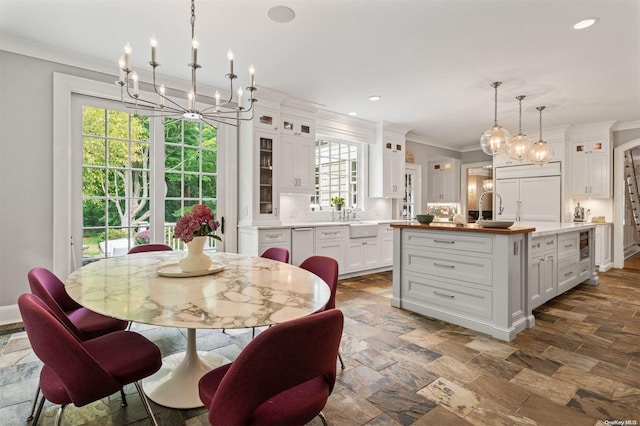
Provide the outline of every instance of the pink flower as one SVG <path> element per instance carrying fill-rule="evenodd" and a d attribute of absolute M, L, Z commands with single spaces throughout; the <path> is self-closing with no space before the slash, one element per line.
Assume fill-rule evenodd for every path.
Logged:
<path fill-rule="evenodd" d="M 220 241 L 222 239 L 214 233 L 219 228 L 219 222 L 215 221 L 212 210 L 205 205 L 195 205 L 190 212 L 185 213 L 178 221 L 174 230 L 174 236 L 180 239 L 186 243 L 190 242 L 194 236 L 209 236 Z"/>

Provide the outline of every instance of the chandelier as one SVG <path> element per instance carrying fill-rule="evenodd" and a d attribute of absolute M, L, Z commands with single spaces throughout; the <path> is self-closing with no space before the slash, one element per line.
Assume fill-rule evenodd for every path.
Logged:
<path fill-rule="evenodd" d="M 520 95 L 515 98 L 519 101 L 519 130 L 517 135 L 511 139 L 509 143 L 506 146 L 506 152 L 511 158 L 521 162 L 529 157 L 532 145 L 531 140 L 527 136 L 522 133 L 522 100 L 527 96 L 523 95 Z"/>
<path fill-rule="evenodd" d="M 494 156 L 505 151 L 507 145 L 511 139 L 510 133 L 502 127 L 498 125 L 497 116 L 497 88 L 503 83 L 499 82 L 494 82 L 490 85 L 494 88 L 494 126 L 484 132 L 481 138 L 481 148 L 486 154 Z"/>
<path fill-rule="evenodd" d="M 233 54 L 231 50 L 228 51 L 228 73 L 224 75 L 229 81 L 229 94 L 228 98 L 221 100 L 220 91 L 214 93 L 215 105 L 199 110 L 196 104 L 199 95 L 196 84 L 196 74 L 201 65 L 198 64 L 197 59 L 199 45 L 195 35 L 195 2 L 191 0 L 191 61 L 188 65 L 191 70 L 191 89 L 187 95 L 186 106 L 179 103 L 166 96 L 166 89 L 163 84 L 157 85 L 156 70 L 160 65 L 157 61 L 157 39 L 153 35 L 150 41 L 151 47 L 151 60 L 149 64 L 152 68 L 152 87 L 157 96 L 155 100 L 142 98 L 139 88 L 139 78 L 137 73 L 132 70 L 131 63 L 132 49 L 128 42 L 125 48 L 125 55 L 119 59 L 119 79 L 116 83 L 121 87 L 121 102 L 129 108 L 152 112 L 151 116 L 170 117 L 181 117 L 191 120 L 198 120 L 210 125 L 217 127 L 214 123 L 231 125 L 237 127 L 239 122 L 253 119 L 253 106 L 256 101 L 255 72 L 252 64 L 249 70 L 249 86 L 245 88 L 249 92 L 248 107 L 243 106 L 243 91 L 241 87 L 234 93 L 234 80 L 238 77 L 234 73 Z"/>
<path fill-rule="evenodd" d="M 543 106 L 539 106 L 536 108 L 539 112 L 539 123 L 540 133 L 539 140 L 533 144 L 529 154 L 529 160 L 534 163 L 542 166 L 551 160 L 553 156 L 553 146 L 547 142 L 542 139 L 542 111 L 547 107 Z"/>

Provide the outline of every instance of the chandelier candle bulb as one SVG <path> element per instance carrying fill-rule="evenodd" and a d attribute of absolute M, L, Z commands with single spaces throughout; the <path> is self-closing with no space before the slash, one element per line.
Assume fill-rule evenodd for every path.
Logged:
<path fill-rule="evenodd" d="M 243 93 L 242 88 L 239 88 L 237 94 L 238 94 L 238 98 L 237 102 L 238 106 L 238 109 L 241 109 L 242 107 L 242 99 Z"/>
<path fill-rule="evenodd" d="M 229 49 L 227 55 L 229 63 L 229 75 L 233 75 L 233 63 L 234 57 L 233 53 L 231 49 Z"/>
<path fill-rule="evenodd" d="M 157 47 L 158 43 L 157 39 L 155 35 L 153 35 L 150 40 L 151 50 L 151 63 L 152 65 L 157 63 Z"/>
<path fill-rule="evenodd" d="M 125 46 L 124 50 L 125 52 L 125 68 L 126 70 L 130 70 L 131 68 L 131 57 L 132 49 L 130 44 L 128 42 Z"/>
<path fill-rule="evenodd" d="M 193 110 L 194 106 L 194 92 L 192 91 L 190 91 L 188 95 L 188 108 L 189 110 Z"/>
<path fill-rule="evenodd" d="M 164 98 L 166 91 L 164 84 L 161 84 L 159 91 L 160 91 L 161 99 L 161 105 L 163 108 L 165 104 L 163 103 L 165 102 Z"/>
<path fill-rule="evenodd" d="M 196 38 L 194 37 L 192 41 L 192 65 L 195 67 L 197 64 L 197 52 L 199 45 L 199 44 Z"/>
<path fill-rule="evenodd" d="M 132 76 L 134 87 L 134 96 L 136 96 L 137 97 L 139 93 L 139 84 L 137 71 L 132 74 Z"/>
<path fill-rule="evenodd" d="M 253 65 L 251 65 L 249 69 L 250 77 L 250 82 L 249 86 L 251 87 L 255 87 L 255 83 L 254 79 L 255 77 L 255 69 Z"/>

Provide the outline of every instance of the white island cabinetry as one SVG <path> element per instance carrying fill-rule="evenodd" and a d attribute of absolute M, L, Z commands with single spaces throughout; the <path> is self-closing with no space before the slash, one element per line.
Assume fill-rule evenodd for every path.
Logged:
<path fill-rule="evenodd" d="M 509 341 L 527 327 L 526 296 L 526 241 L 533 228 L 521 228 L 517 230 L 489 230 L 474 226 L 457 227 L 392 224 L 394 228 L 394 260 L 392 305 L 489 334 L 498 339 Z"/>

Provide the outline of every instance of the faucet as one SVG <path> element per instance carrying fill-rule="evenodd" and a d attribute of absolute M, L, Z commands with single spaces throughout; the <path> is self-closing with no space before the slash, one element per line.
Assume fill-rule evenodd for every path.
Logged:
<path fill-rule="evenodd" d="M 483 197 L 488 194 L 491 193 L 495 194 L 496 197 L 498 197 L 499 201 L 498 215 L 502 214 L 502 213 L 504 209 L 502 205 L 502 199 L 500 195 L 496 192 L 492 190 L 490 190 L 482 193 L 479 198 L 479 213 L 477 221 L 482 220 L 483 220 L 482 211 L 482 205 Z"/>

